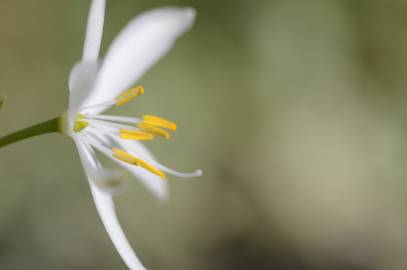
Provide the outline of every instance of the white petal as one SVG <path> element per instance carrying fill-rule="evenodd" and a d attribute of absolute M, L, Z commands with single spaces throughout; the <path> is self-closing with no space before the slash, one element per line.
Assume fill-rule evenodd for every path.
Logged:
<path fill-rule="evenodd" d="M 90 9 L 88 18 L 87 29 L 85 39 L 83 55 L 83 61 L 88 62 L 92 62 L 97 61 L 100 49 L 102 37 L 104 21 L 105 5 L 105 0 L 93 0 Z"/>
<path fill-rule="evenodd" d="M 124 150 L 129 151 L 136 154 L 141 158 L 145 158 L 151 160 L 155 160 L 153 155 L 140 142 L 134 141 L 129 141 L 123 140 L 117 137 L 106 136 L 105 134 L 98 134 L 90 129 L 86 131 L 92 136 L 94 146 L 100 151 L 113 161 L 123 168 L 129 171 L 149 189 L 158 199 L 165 200 L 168 198 L 168 189 L 167 182 L 163 180 L 156 175 L 140 167 L 135 166 L 122 162 L 118 160 L 112 156 L 111 148 L 116 147 L 120 148 Z M 101 145 L 108 145 L 109 147 L 103 146 Z"/>
<path fill-rule="evenodd" d="M 99 62 L 78 62 L 72 69 L 70 73 L 69 80 L 70 97 L 69 98 L 69 107 L 68 111 L 70 116 L 74 115 L 79 111 L 79 107 L 83 100 L 88 94 L 93 85 L 95 78 L 100 66 Z"/>
<path fill-rule="evenodd" d="M 94 179 L 92 179 L 94 184 L 102 191 L 109 193 L 115 196 L 120 194 L 125 190 L 128 185 L 128 180 L 126 176 L 123 171 L 124 170 L 107 170 L 105 169 L 96 175 Z"/>
<path fill-rule="evenodd" d="M 154 64 L 171 48 L 175 40 L 192 26 L 195 16 L 195 11 L 190 8 L 181 8 L 169 7 L 167 8 L 162 8 L 147 12 L 137 17 L 130 22 L 118 36 L 114 41 L 109 50 L 96 80 L 94 88 L 88 97 L 81 106 L 82 108 L 94 104 L 100 103 L 111 100 L 130 87 Z M 88 113 L 100 113 L 104 109 L 94 109 L 85 112 Z"/>
<path fill-rule="evenodd" d="M 96 206 L 102 221 L 112 241 L 113 242 L 122 258 L 125 262 L 129 269 L 135 270 L 140 269 L 145 269 L 135 254 L 127 240 L 119 223 L 116 215 L 114 205 L 111 194 L 104 192 L 97 188 L 93 182 L 89 181 Z"/>
<path fill-rule="evenodd" d="M 145 269 L 139 260 L 128 242 L 118 221 L 115 211 L 113 199 L 111 194 L 107 192 L 104 192 L 97 187 L 90 178 L 92 174 L 90 170 L 98 170 L 100 165 L 90 150 L 86 143 L 74 137 L 80 156 L 81 160 L 86 172 L 96 207 L 107 232 L 120 255 L 128 267 L 133 270 L 141 270 Z"/>
<path fill-rule="evenodd" d="M 75 136 L 71 138 L 73 138 L 76 144 L 80 158 L 86 174 L 88 178 L 91 178 L 93 174 L 101 169 L 101 165 L 100 164 L 96 158 L 95 154 L 91 149 L 89 145 L 78 137 Z"/>

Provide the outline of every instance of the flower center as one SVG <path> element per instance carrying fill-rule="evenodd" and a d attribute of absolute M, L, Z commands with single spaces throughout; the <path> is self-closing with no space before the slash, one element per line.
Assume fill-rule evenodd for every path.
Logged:
<path fill-rule="evenodd" d="M 139 85 L 124 92 L 114 99 L 114 100 L 83 108 L 84 114 L 78 113 L 75 118 L 72 129 L 76 133 L 80 133 L 86 129 L 85 137 L 93 137 L 92 141 L 99 141 L 97 138 L 101 135 L 103 136 L 118 137 L 124 140 L 152 140 L 157 136 L 162 137 L 166 139 L 170 139 L 170 135 L 169 131 L 176 131 L 177 125 L 171 121 L 152 115 L 144 115 L 142 119 L 128 117 L 107 115 L 91 114 L 85 113 L 91 108 L 107 108 L 113 105 L 120 106 L 124 105 L 139 96 L 144 95 L 144 88 Z M 106 147 L 110 151 L 113 157 L 130 165 L 139 166 L 164 179 L 165 173 L 143 160 L 117 148 Z"/>
<path fill-rule="evenodd" d="M 73 131 L 76 133 L 78 133 L 85 129 L 85 128 L 89 126 L 89 122 L 85 120 L 85 116 L 83 114 L 79 114 L 79 112 L 76 116 L 73 127 Z"/>
<path fill-rule="evenodd" d="M 122 106 L 126 104 L 137 97 L 143 95 L 144 93 L 144 88 L 141 86 L 136 86 L 124 92 L 118 96 L 115 100 L 100 104 L 87 107 L 87 108 L 84 109 L 103 107 L 110 106 L 114 104 L 118 106 Z M 74 121 L 73 130 L 76 134 L 80 132 L 89 126 L 89 122 L 85 120 L 85 115 L 78 113 Z"/>

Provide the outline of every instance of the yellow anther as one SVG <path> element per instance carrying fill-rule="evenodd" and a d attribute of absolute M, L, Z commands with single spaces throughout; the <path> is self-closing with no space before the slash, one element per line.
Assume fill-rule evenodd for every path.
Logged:
<path fill-rule="evenodd" d="M 178 126 L 174 123 L 165 119 L 156 116 L 150 115 L 145 115 L 144 117 L 143 115 L 144 122 L 150 125 L 154 126 L 168 129 L 174 131 L 176 131 L 177 127 Z"/>
<path fill-rule="evenodd" d="M 137 127 L 141 129 L 145 132 L 155 135 L 160 136 L 168 140 L 169 138 L 170 140 L 170 135 L 167 131 L 149 124 L 144 122 L 142 122 L 138 124 Z"/>
<path fill-rule="evenodd" d="M 166 177 L 164 173 L 146 162 L 145 161 L 133 156 L 126 152 L 122 150 L 115 148 L 112 149 L 113 153 L 113 156 L 118 159 L 129 164 L 142 167 L 147 170 L 163 179 Z"/>
<path fill-rule="evenodd" d="M 154 135 L 150 133 L 140 131 L 136 131 L 121 129 L 120 132 L 120 137 L 124 139 L 131 140 L 150 140 L 154 139 Z"/>
<path fill-rule="evenodd" d="M 85 116 L 81 114 L 77 114 L 74 124 L 73 128 L 74 132 L 78 133 L 89 126 L 89 122 L 84 120 Z"/>
<path fill-rule="evenodd" d="M 130 89 L 124 92 L 116 98 L 116 104 L 117 106 L 121 106 L 126 104 L 135 98 L 144 94 L 144 88 L 141 86 L 137 86 L 135 87 Z"/>

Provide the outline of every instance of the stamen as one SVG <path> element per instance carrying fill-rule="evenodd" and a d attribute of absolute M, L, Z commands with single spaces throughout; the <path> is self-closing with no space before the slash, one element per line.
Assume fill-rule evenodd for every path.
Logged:
<path fill-rule="evenodd" d="M 75 133 L 78 133 L 89 126 L 89 122 L 84 120 L 85 118 L 85 116 L 81 114 L 77 114 L 74 124 L 73 129 Z"/>
<path fill-rule="evenodd" d="M 156 116 L 150 115 L 144 115 L 143 118 L 145 123 L 146 123 L 153 126 L 164 128 L 166 128 L 173 131 L 176 131 L 177 127 L 178 126 L 174 123 L 165 119 Z"/>
<path fill-rule="evenodd" d="M 144 122 L 142 122 L 138 124 L 137 127 L 151 134 L 155 135 L 160 136 L 168 140 L 169 138 L 170 140 L 170 135 L 167 131 L 160 128 L 156 127 Z"/>
<path fill-rule="evenodd" d="M 161 164 L 156 161 L 151 159 L 146 159 L 145 157 L 141 157 L 144 158 L 146 162 L 148 162 L 154 166 L 158 169 L 168 174 L 182 178 L 192 178 L 202 176 L 202 172 L 201 170 L 197 170 L 193 172 L 189 173 L 180 172 L 167 167 L 162 164 Z"/>
<path fill-rule="evenodd" d="M 81 109 L 82 112 L 85 112 L 92 109 L 101 109 L 103 110 L 108 108 L 115 104 L 116 102 L 114 99 L 113 101 L 109 101 L 97 104 L 95 104 L 82 108 Z"/>
<path fill-rule="evenodd" d="M 133 140 L 150 140 L 154 139 L 154 135 L 150 133 L 140 131 L 136 131 L 132 130 L 121 129 L 120 132 L 120 136 L 122 139 Z"/>
<path fill-rule="evenodd" d="M 135 98 L 144 94 L 144 88 L 141 86 L 137 86 L 135 87 L 130 89 L 124 92 L 116 98 L 116 104 L 117 106 L 121 106 L 126 104 Z"/>
<path fill-rule="evenodd" d="M 135 130 L 136 130 L 136 127 L 124 124 L 115 123 L 113 122 L 109 122 L 101 120 L 90 119 L 89 121 L 91 125 L 93 125 L 97 128 L 102 128 L 102 127 L 113 131 L 117 131 L 117 133 L 120 129 Z"/>
<path fill-rule="evenodd" d="M 122 123 L 131 124 L 133 125 L 138 123 L 142 121 L 141 119 L 132 117 L 128 117 L 111 115 L 86 115 L 86 118 L 89 119 L 101 120 L 106 121 L 110 121 Z"/>
<path fill-rule="evenodd" d="M 142 160 L 136 157 L 135 157 L 124 151 L 116 148 L 112 148 L 113 153 L 113 157 L 114 157 L 120 160 L 129 164 L 142 167 L 147 170 L 163 179 L 165 179 L 165 175 L 164 173 L 153 166 Z"/>

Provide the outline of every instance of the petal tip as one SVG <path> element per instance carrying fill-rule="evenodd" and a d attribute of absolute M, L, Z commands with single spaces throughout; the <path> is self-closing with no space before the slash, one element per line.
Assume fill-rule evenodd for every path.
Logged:
<path fill-rule="evenodd" d="M 196 171 L 195 174 L 198 178 L 199 177 L 203 175 L 202 169 L 201 171 L 200 169 Z"/>
<path fill-rule="evenodd" d="M 195 20 L 196 16 L 196 10 L 194 8 L 190 7 L 186 7 L 181 11 L 183 12 L 184 20 L 185 25 L 190 26 L 187 29 L 191 27 L 193 24 Z"/>
<path fill-rule="evenodd" d="M 155 192 L 155 194 L 158 200 L 162 202 L 168 202 L 169 198 L 169 195 L 167 186 L 166 185 L 160 190 Z"/>
<path fill-rule="evenodd" d="M 196 16 L 196 10 L 194 8 L 190 7 L 185 7 L 183 11 L 184 11 L 186 21 L 187 20 L 193 22 L 195 20 Z"/>

